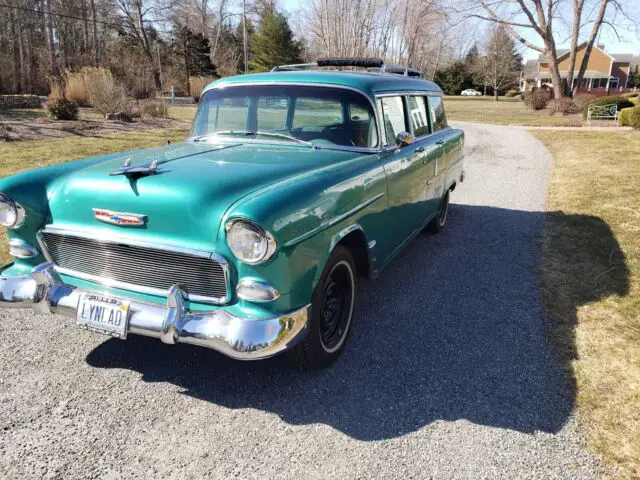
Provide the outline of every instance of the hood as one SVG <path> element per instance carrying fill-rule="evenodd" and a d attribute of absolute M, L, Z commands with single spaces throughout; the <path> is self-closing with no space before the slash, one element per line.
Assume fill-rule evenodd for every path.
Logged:
<path fill-rule="evenodd" d="M 126 153 L 116 158 L 112 157 L 77 170 L 55 182 L 49 189 L 49 206 L 52 223 L 58 227 L 79 230 L 90 230 L 109 236 L 131 236 L 153 242 L 178 245 L 208 251 L 216 238 L 221 219 L 229 207 L 246 195 L 258 189 L 303 173 L 309 172 L 327 165 L 357 157 L 358 153 L 344 151 L 316 150 L 298 146 L 258 144 L 211 144 L 186 142 L 161 148 Z M 92 209 L 101 209 L 147 216 L 144 226 L 123 226 L 107 224 L 96 219 Z M 158 160 L 157 173 L 135 179 L 122 175 L 109 175 L 121 167 L 129 158 L 131 167 L 146 165 Z"/>

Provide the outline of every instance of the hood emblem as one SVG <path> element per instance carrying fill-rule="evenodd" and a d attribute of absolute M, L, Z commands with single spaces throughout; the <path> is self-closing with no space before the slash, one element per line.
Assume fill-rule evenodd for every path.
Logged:
<path fill-rule="evenodd" d="M 102 209 L 94 209 L 93 210 L 95 218 L 100 221 L 114 225 L 125 226 L 141 226 L 145 225 L 147 217 L 144 215 L 129 213 L 118 212 Z"/>
<path fill-rule="evenodd" d="M 124 175 L 128 177 L 140 177 L 144 176 L 153 175 L 158 172 L 158 160 L 155 160 L 148 164 L 140 166 L 131 166 L 131 156 L 125 160 L 125 161 L 121 168 L 113 171 L 112 171 L 109 176 Z"/>

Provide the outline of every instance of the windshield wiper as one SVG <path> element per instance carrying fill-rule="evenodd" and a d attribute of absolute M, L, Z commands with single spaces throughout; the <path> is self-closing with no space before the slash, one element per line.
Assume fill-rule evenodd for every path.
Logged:
<path fill-rule="evenodd" d="M 197 142 L 219 135 L 251 135 L 252 132 L 241 130 L 223 130 L 214 132 L 192 138 L 192 141 Z"/>
<path fill-rule="evenodd" d="M 247 134 L 252 135 L 256 135 L 269 136 L 278 138 L 282 138 L 293 141 L 297 142 L 297 143 L 305 145 L 311 148 L 316 149 L 320 147 L 310 142 L 299 139 L 293 136 L 275 132 L 265 132 L 257 131 L 255 132 L 251 132 Z"/>
<path fill-rule="evenodd" d="M 256 136 L 269 136 L 273 137 L 286 139 L 307 146 L 311 148 L 316 149 L 320 148 L 320 147 L 310 142 L 299 139 L 293 136 L 275 132 L 250 131 L 236 130 L 223 130 L 221 131 L 213 132 L 209 134 L 199 136 L 194 138 L 193 141 L 197 142 L 209 137 L 220 135 L 233 135 Z"/>

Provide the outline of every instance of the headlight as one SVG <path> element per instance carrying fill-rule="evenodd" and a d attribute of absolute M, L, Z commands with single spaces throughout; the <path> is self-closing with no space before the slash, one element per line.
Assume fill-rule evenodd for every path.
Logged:
<path fill-rule="evenodd" d="M 0 225 L 10 228 L 16 228 L 22 225 L 25 217 L 23 208 L 4 194 L 0 193 Z"/>
<path fill-rule="evenodd" d="M 248 264 L 257 264 L 265 262 L 275 253 L 276 247 L 276 242 L 271 234 L 258 225 L 246 220 L 231 220 L 226 225 L 227 239 L 227 243 L 233 254 L 241 261 Z"/>

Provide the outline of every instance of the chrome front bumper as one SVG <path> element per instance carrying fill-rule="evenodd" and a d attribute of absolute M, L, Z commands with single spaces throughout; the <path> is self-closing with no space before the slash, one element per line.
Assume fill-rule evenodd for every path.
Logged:
<path fill-rule="evenodd" d="M 245 360 L 261 359 L 275 355 L 293 345 L 304 335 L 310 313 L 309 305 L 282 316 L 264 319 L 253 319 L 236 316 L 223 308 L 202 312 L 193 312 L 186 309 L 184 303 L 184 294 L 177 285 L 168 290 L 166 306 L 123 299 L 130 302 L 130 311 L 127 332 L 158 338 L 167 344 L 186 343 L 210 348 L 236 359 Z M 76 318 L 81 290 L 62 282 L 51 263 L 45 263 L 33 269 L 31 276 L 0 277 L 0 307 L 33 307 L 36 313 L 43 314 L 54 313 Z"/>

